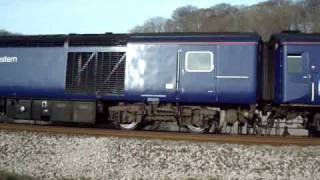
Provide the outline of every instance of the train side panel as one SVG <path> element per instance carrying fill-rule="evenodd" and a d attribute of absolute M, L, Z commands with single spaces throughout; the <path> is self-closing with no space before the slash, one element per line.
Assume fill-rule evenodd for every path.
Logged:
<path fill-rule="evenodd" d="M 217 84 L 219 96 L 219 103 L 242 104 L 255 104 L 257 101 L 258 90 L 257 86 L 258 76 L 257 70 L 258 58 L 258 47 L 259 43 L 258 42 L 254 43 L 245 44 L 229 45 L 221 45 L 219 49 L 218 58 L 218 65 L 217 70 L 218 72 L 216 77 L 218 80 Z"/>
<path fill-rule="evenodd" d="M 13 47 L 8 48 L 0 48 L 0 57 L 15 58 L 15 61 L 7 62 L 2 61 L 0 65 L 1 78 L 0 83 L 0 92 L 1 96 L 33 97 L 50 96 L 54 97 L 58 94 L 64 92 L 66 68 L 65 51 L 63 47 L 47 47 L 49 48 L 41 47 L 25 48 Z"/>
<path fill-rule="evenodd" d="M 177 58 L 178 46 L 174 44 L 172 45 L 151 44 L 145 43 L 129 43 L 128 46 L 126 67 L 125 90 L 125 95 L 127 100 L 132 101 L 151 101 L 176 102 L 176 80 L 177 62 Z"/>
<path fill-rule="evenodd" d="M 3 60 L 0 64 L 0 73 L 2 78 L 0 80 L 0 96 L 5 97 L 21 97 L 44 98 L 67 99 L 92 98 L 92 96 L 77 94 L 71 94 L 65 93 L 66 70 L 67 64 L 67 55 L 64 47 L 10 47 L 6 48 L 0 48 L 0 56 Z M 15 60 L 14 61 L 4 60 L 12 58 Z"/>
<path fill-rule="evenodd" d="M 131 101 L 143 101 L 154 100 L 164 102 L 197 103 L 226 104 L 253 104 L 257 102 L 257 80 L 258 48 L 259 42 L 227 44 L 220 43 L 212 44 L 204 43 L 199 45 L 189 44 L 172 44 L 163 44 L 133 43 L 128 45 L 128 52 L 126 68 L 125 97 Z M 208 71 L 189 71 L 186 66 L 187 54 L 190 53 L 207 53 L 212 55 L 212 68 Z"/>

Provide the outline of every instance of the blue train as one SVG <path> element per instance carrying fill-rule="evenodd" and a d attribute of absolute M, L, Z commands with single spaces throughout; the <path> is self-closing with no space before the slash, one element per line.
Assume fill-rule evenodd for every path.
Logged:
<path fill-rule="evenodd" d="M 13 120 L 31 120 L 50 123 L 68 122 L 96 124 L 98 119 L 103 122 L 112 122 L 122 129 L 136 129 L 139 125 L 157 122 L 176 122 L 181 127 L 186 127 L 192 132 L 208 132 L 221 133 L 224 128 L 237 128 L 238 133 L 268 134 L 273 133 L 279 134 L 281 128 L 284 134 L 290 125 L 296 128 L 303 128 L 314 134 L 320 131 L 320 61 L 318 57 L 320 48 L 320 34 L 282 33 L 273 35 L 269 43 L 263 43 L 259 35 L 254 33 L 171 33 L 149 34 L 84 34 L 29 36 L 0 36 L 0 111 L 7 117 Z"/>

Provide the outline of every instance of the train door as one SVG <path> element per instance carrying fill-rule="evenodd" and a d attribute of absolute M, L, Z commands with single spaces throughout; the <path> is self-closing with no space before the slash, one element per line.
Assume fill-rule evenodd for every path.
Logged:
<path fill-rule="evenodd" d="M 314 100 L 314 93 L 315 85 L 312 81 L 312 79 L 310 71 L 310 63 L 308 55 L 308 53 L 288 53 L 286 59 L 287 61 L 286 66 L 285 87 L 285 98 L 287 102 L 306 104 L 312 103 Z"/>
<path fill-rule="evenodd" d="M 320 59 L 319 59 L 315 56 L 310 56 L 310 63 L 309 68 L 310 78 L 311 96 L 311 103 L 316 104 L 320 104 Z"/>
<path fill-rule="evenodd" d="M 215 78 L 217 66 L 217 46 L 186 46 L 188 45 L 182 47 L 179 51 L 179 59 L 178 57 L 179 65 L 179 69 L 178 74 L 179 80 L 179 88 L 178 97 L 180 102 L 201 102 L 212 103 L 217 101 L 216 82 Z"/>

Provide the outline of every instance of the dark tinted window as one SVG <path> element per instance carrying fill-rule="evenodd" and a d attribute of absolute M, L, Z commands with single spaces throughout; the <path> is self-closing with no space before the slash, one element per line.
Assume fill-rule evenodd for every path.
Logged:
<path fill-rule="evenodd" d="M 288 64 L 288 73 L 295 74 L 302 74 L 303 72 L 303 65 L 302 56 L 300 55 L 289 55 L 287 56 Z"/>

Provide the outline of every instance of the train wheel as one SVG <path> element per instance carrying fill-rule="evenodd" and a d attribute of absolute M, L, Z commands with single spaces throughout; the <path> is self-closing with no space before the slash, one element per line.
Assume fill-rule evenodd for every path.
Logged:
<path fill-rule="evenodd" d="M 124 124 L 119 124 L 120 128 L 124 130 L 133 130 L 138 128 L 139 124 L 139 122 L 130 122 L 132 123 Z"/>
<path fill-rule="evenodd" d="M 187 126 L 190 132 L 195 133 L 203 133 L 207 132 L 207 129 L 202 127 L 198 127 L 192 124 L 188 124 Z"/>

